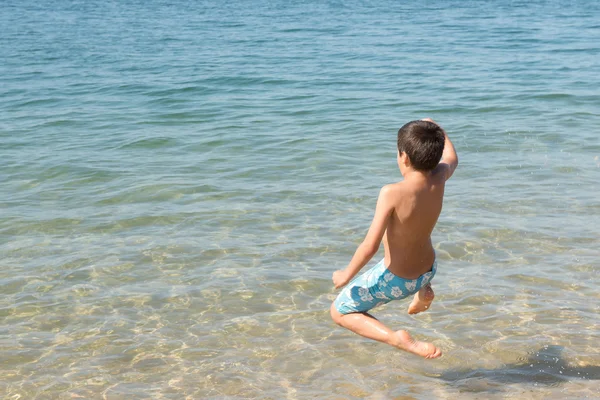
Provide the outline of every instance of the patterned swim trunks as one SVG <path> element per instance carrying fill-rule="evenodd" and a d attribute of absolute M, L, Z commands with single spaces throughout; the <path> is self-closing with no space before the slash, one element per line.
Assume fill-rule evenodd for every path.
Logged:
<path fill-rule="evenodd" d="M 409 280 L 396 276 L 385 267 L 384 260 L 383 260 L 348 284 L 337 297 L 334 303 L 337 310 L 342 314 L 347 314 L 355 312 L 366 312 L 373 308 L 387 303 L 393 300 L 403 299 L 417 292 L 424 286 L 430 282 L 436 273 L 437 265 L 435 260 L 430 271 L 413 280 Z"/>

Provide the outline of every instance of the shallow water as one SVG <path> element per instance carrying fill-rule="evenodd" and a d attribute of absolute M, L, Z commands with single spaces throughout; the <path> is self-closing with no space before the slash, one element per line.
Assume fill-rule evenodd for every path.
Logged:
<path fill-rule="evenodd" d="M 262 399 L 595 398 L 600 396 L 599 314 L 600 198 L 600 95 L 600 6 L 594 2 L 431 2 L 425 7 L 387 2 L 344 1 L 289 3 L 154 1 L 109 2 L 56 0 L 48 3 L 8 0 L 0 14 L 0 212 L 0 397 L 9 399 L 258 398 Z M 382 321 L 442 347 L 444 358 L 427 362 L 355 336 L 331 323 L 327 309 L 335 296 L 330 273 L 346 264 L 368 228 L 379 187 L 399 179 L 395 158 L 395 133 L 403 123 L 427 115 L 444 125 L 457 147 L 461 164 L 448 186 L 443 214 L 433 236 L 440 266 L 434 282 L 437 297 L 430 311 L 416 316 L 406 315 L 407 302 L 392 303 L 374 312 Z"/>

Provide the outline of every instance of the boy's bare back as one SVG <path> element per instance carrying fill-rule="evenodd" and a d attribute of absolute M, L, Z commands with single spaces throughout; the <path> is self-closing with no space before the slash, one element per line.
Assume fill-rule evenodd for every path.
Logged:
<path fill-rule="evenodd" d="M 392 204 L 393 210 L 389 217 L 383 239 L 385 254 L 385 266 L 396 275 L 408 279 L 414 279 L 430 270 L 435 259 L 435 255 L 431 240 L 431 235 L 442 209 L 443 198 L 446 178 L 444 174 L 435 170 L 427 177 L 406 177 L 404 181 L 386 186 L 383 191 Z"/>

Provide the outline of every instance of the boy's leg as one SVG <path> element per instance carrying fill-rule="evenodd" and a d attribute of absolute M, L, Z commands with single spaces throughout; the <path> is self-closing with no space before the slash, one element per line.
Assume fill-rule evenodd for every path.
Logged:
<path fill-rule="evenodd" d="M 408 314 L 416 314 L 423 311 L 427 310 L 430 306 L 435 297 L 434 292 L 432 288 L 430 283 L 421 288 L 415 295 L 408 309 Z"/>
<path fill-rule="evenodd" d="M 427 358 L 436 358 L 442 355 L 441 350 L 437 349 L 433 344 L 414 340 L 407 331 L 401 330 L 395 332 L 386 326 L 368 313 L 358 313 L 342 314 L 338 312 L 333 303 L 330 310 L 333 321 L 339 325 L 348 329 L 364 337 L 382 342 L 392 346 L 421 356 Z"/>

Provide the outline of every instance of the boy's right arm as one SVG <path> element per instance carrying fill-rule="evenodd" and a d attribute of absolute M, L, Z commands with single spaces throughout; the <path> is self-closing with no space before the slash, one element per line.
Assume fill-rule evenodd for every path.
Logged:
<path fill-rule="evenodd" d="M 444 149 L 441 160 L 440 159 L 440 164 L 445 165 L 445 170 L 446 168 L 445 175 L 447 180 L 451 177 L 458 165 L 458 157 L 456 153 L 455 149 L 446 132 L 442 129 L 444 132 L 445 138 L 445 142 Z"/>
<path fill-rule="evenodd" d="M 445 141 L 443 153 L 440 161 L 438 165 L 435 170 L 436 173 L 439 172 L 443 173 L 446 181 L 451 177 L 458 165 L 458 157 L 456 151 L 445 130 L 436 122 L 429 118 L 425 118 L 424 121 L 428 121 L 434 123 L 439 126 L 442 130 L 445 137 Z"/>

